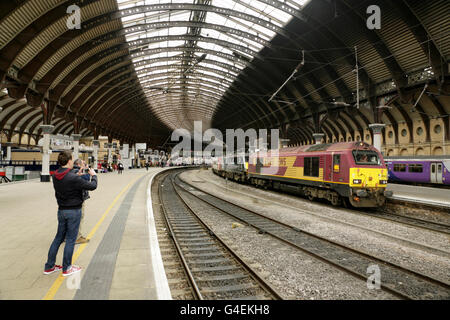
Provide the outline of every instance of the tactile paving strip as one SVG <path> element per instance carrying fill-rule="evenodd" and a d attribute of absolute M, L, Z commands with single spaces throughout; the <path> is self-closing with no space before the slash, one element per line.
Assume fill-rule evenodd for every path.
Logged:
<path fill-rule="evenodd" d="M 73 300 L 105 300 L 109 299 L 109 295 L 115 268 L 117 257 L 128 216 L 130 210 L 139 185 L 146 176 L 143 176 L 135 183 L 127 193 L 123 201 L 108 228 L 91 261 L 84 273 L 79 289 L 75 295 Z"/>

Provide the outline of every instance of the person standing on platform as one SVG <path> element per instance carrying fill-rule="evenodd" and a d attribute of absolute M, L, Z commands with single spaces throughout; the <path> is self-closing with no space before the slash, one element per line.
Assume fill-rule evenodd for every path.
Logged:
<path fill-rule="evenodd" d="M 149 163 L 147 162 L 145 162 L 145 167 L 147 172 L 149 168 Z"/>
<path fill-rule="evenodd" d="M 81 218 L 81 211 L 83 200 L 83 190 L 95 190 L 97 187 L 97 177 L 94 169 L 89 169 L 89 174 L 91 177 L 92 181 L 86 181 L 77 174 L 73 172 L 73 165 L 72 154 L 68 151 L 63 151 L 58 156 L 58 163 L 61 167 L 52 174 L 53 185 L 58 206 L 58 226 L 57 233 L 49 249 L 48 255 L 48 259 L 44 267 L 44 274 L 50 274 L 62 270 L 62 275 L 67 276 L 81 271 L 81 267 L 72 265 L 72 258 Z M 55 265 L 58 250 L 64 239 L 66 240 L 63 257 L 63 266 Z"/>
<path fill-rule="evenodd" d="M 90 198 L 90 196 L 88 190 L 83 190 L 83 201 L 81 211 L 82 212 L 81 217 L 77 240 L 76 239 L 76 244 L 81 244 L 89 242 L 89 239 L 87 239 L 83 236 L 82 232 L 83 226 L 83 222 L 85 211 L 85 201 Z M 88 170 L 88 168 L 85 162 L 84 161 L 80 159 L 76 159 L 74 162 L 73 171 L 79 176 L 85 180 L 89 182 L 91 181 L 91 177 L 90 174 L 84 172 Z"/>
<path fill-rule="evenodd" d="M 118 174 L 123 174 L 124 167 L 122 163 L 119 163 L 118 166 Z"/>

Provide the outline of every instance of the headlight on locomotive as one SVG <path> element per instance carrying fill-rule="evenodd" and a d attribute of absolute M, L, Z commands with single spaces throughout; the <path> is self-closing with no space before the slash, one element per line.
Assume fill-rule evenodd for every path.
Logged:
<path fill-rule="evenodd" d="M 354 179 L 353 182 L 353 184 L 357 185 L 362 183 L 362 180 L 360 179 Z"/>
<path fill-rule="evenodd" d="M 386 180 L 379 180 L 380 185 L 387 185 L 388 181 Z"/>

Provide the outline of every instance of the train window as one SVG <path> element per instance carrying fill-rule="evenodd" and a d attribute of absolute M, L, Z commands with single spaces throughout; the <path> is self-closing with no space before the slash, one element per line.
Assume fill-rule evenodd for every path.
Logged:
<path fill-rule="evenodd" d="M 375 151 L 358 150 L 354 150 L 353 153 L 354 159 L 356 164 L 365 165 L 379 165 L 380 161 L 378 155 Z"/>
<path fill-rule="evenodd" d="M 340 165 L 340 155 L 334 155 L 333 160 L 334 164 Z"/>
<path fill-rule="evenodd" d="M 319 177 L 319 157 L 305 157 L 304 160 L 304 176 L 317 177 Z"/>
<path fill-rule="evenodd" d="M 304 176 L 310 176 L 311 174 L 311 158 L 309 158 L 305 157 L 304 160 Z"/>
<path fill-rule="evenodd" d="M 319 157 L 316 157 L 312 158 L 312 176 L 315 177 L 319 177 Z"/>
<path fill-rule="evenodd" d="M 406 164 L 394 164 L 394 172 L 406 172 Z"/>
<path fill-rule="evenodd" d="M 234 164 L 238 165 L 243 164 L 243 157 L 241 156 L 235 156 L 234 159 Z"/>
<path fill-rule="evenodd" d="M 408 169 L 409 172 L 418 173 L 422 173 L 423 171 L 423 165 L 421 164 L 409 164 Z"/>
<path fill-rule="evenodd" d="M 334 155 L 333 158 L 333 168 L 334 172 L 339 172 L 340 170 L 340 155 Z"/>

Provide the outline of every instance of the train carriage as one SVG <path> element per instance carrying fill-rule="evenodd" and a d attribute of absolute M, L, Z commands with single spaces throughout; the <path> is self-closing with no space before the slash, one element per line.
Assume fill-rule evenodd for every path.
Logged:
<path fill-rule="evenodd" d="M 220 157 L 214 158 L 212 168 L 215 173 L 225 178 L 231 179 L 240 182 L 246 182 L 247 178 L 247 170 L 248 158 L 243 154 L 238 154 L 236 155 L 228 156 L 224 157 Z"/>
<path fill-rule="evenodd" d="M 397 156 L 395 157 L 390 157 L 385 159 L 387 165 L 389 177 L 389 181 L 395 182 L 421 184 L 446 185 L 450 185 L 450 156 Z"/>

